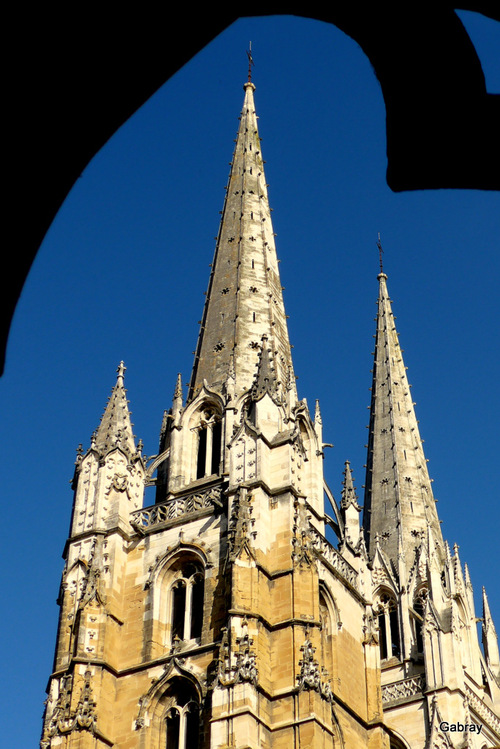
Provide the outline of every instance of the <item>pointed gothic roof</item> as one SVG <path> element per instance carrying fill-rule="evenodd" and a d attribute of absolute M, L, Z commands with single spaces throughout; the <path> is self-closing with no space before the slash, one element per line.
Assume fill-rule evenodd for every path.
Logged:
<path fill-rule="evenodd" d="M 443 549 L 443 540 L 415 412 L 407 377 L 386 283 L 388 277 L 382 272 L 378 275 L 379 287 L 377 325 L 371 398 L 367 471 L 365 486 L 365 510 L 364 523 L 370 555 L 375 551 L 375 536 L 380 536 L 383 550 L 398 570 L 398 550 L 404 549 L 408 556 L 407 561 L 411 566 L 413 551 L 427 535 L 427 526 L 431 526 L 436 543 Z"/>
<path fill-rule="evenodd" d="M 122 360 L 117 370 L 117 380 L 107 404 L 99 426 L 92 440 L 92 447 L 105 454 L 115 447 L 119 447 L 129 455 L 136 454 L 136 449 L 124 383 L 124 375 L 126 368 Z"/>
<path fill-rule="evenodd" d="M 254 102 L 254 84 L 248 81 L 244 86 L 245 96 L 231 169 L 197 346 L 187 401 L 191 401 L 206 380 L 210 388 L 221 391 L 234 362 L 235 396 L 251 388 L 255 377 L 262 337 L 266 335 L 276 380 L 285 387 L 293 367 L 270 211 Z"/>
<path fill-rule="evenodd" d="M 484 631 L 487 632 L 491 631 L 496 634 L 495 626 L 493 620 L 490 609 L 485 587 L 483 585 L 482 592 L 483 617 L 483 622 L 482 626 Z"/>
<path fill-rule="evenodd" d="M 358 503 L 351 470 L 349 461 L 345 461 L 344 478 L 343 483 L 341 503 L 341 508 L 346 509 L 351 505 L 355 507 L 356 510 L 362 510 Z"/>

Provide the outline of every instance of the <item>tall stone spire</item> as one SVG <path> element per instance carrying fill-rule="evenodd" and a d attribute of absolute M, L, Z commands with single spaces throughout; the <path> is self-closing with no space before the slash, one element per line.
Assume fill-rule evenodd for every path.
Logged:
<path fill-rule="evenodd" d="M 136 450 L 126 392 L 124 385 L 124 375 L 126 368 L 122 360 L 117 370 L 117 380 L 107 404 L 99 426 L 92 440 L 92 446 L 105 455 L 111 449 L 118 446 L 130 455 L 136 454 Z"/>
<path fill-rule="evenodd" d="M 440 526 L 412 399 L 387 289 L 385 272 L 378 275 L 379 287 L 377 326 L 371 400 L 365 502 L 364 526 L 370 555 L 375 551 L 376 537 L 380 539 L 381 548 L 398 570 L 398 548 L 411 553 L 427 535 L 427 526 L 431 526 L 438 548 L 444 549 Z"/>
<path fill-rule="evenodd" d="M 482 620 L 482 641 L 486 660 L 490 668 L 497 679 L 500 679 L 500 661 L 498 641 L 495 626 L 491 614 L 488 600 L 484 586 L 482 592 L 483 613 Z"/>
<path fill-rule="evenodd" d="M 190 384 L 188 402 L 199 391 L 205 379 L 210 387 L 220 392 L 234 362 L 235 396 L 251 388 L 254 380 L 263 336 L 267 336 L 267 342 L 277 382 L 285 388 L 292 365 L 291 353 L 277 259 L 254 101 L 255 84 L 248 82 L 244 84 L 245 96 L 212 268 Z"/>

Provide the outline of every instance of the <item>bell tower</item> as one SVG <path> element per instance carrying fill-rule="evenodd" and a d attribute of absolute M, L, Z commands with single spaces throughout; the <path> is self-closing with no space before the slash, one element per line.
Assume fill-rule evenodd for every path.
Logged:
<path fill-rule="evenodd" d="M 146 464 L 132 434 L 124 386 L 124 366 L 120 364 L 117 382 L 88 452 L 79 454 L 75 474 L 73 523 L 66 550 L 56 662 L 50 683 L 42 746 L 159 749 L 322 747 L 368 746 L 374 749 L 388 749 L 390 743 L 383 725 L 378 673 L 379 656 L 374 636 L 370 635 L 363 589 L 367 558 L 360 548 L 359 506 L 344 509 L 350 536 L 337 550 L 325 536 L 326 523 L 343 530 L 345 523 L 340 511 L 335 520 L 325 515 L 322 428 L 319 404 L 312 418 L 305 400 L 298 399 L 254 103 L 254 83 L 244 84 L 245 95 L 187 397 L 179 374 L 171 407 L 164 417 L 158 454 Z M 143 487 L 155 486 L 156 504 L 142 508 Z M 345 497 L 354 491 L 348 474 Z"/>
<path fill-rule="evenodd" d="M 379 297 L 363 524 L 353 472 L 346 460 L 340 507 L 323 478 L 323 424 L 318 401 L 312 414 L 297 392 L 254 102 L 254 83 L 244 83 L 244 99 L 189 385 L 186 393 L 178 374 L 171 407 L 164 413 L 157 454 L 146 459 L 132 432 L 122 362 L 104 414 L 86 452 L 79 446 L 73 482 L 73 511 L 59 598 L 60 612 L 54 667 L 49 682 L 41 749 L 439 749 L 446 747 L 491 748 L 500 737 L 498 643 L 485 592 L 483 598 L 483 655 L 479 648 L 471 580 L 455 546 L 452 554 L 442 536 L 383 271 L 379 276 Z M 454 715 L 481 726 L 483 743 L 462 735 L 459 743 L 442 732 L 443 721 Z"/>

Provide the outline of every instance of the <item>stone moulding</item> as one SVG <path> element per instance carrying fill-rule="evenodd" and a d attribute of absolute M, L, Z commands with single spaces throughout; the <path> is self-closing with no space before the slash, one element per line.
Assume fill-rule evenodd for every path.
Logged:
<path fill-rule="evenodd" d="M 309 534 L 312 546 L 316 553 L 346 582 L 359 592 L 358 583 L 358 573 L 322 535 L 311 525 L 309 529 Z"/>
<path fill-rule="evenodd" d="M 132 512 L 130 518 L 130 523 L 135 530 L 143 534 L 155 530 L 160 526 L 164 526 L 184 520 L 188 517 L 201 513 L 211 514 L 217 506 L 222 507 L 222 487 L 218 486 L 196 492 L 180 497 L 176 497 L 160 504 Z"/>
<path fill-rule="evenodd" d="M 416 695 L 422 695 L 425 687 L 425 679 L 423 675 L 419 675 L 398 681 L 382 686 L 382 701 L 384 705 L 387 705 L 394 702 L 412 697 Z"/>

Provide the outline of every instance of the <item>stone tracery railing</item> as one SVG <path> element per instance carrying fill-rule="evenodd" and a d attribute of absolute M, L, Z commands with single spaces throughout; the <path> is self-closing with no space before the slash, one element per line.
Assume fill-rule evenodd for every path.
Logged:
<path fill-rule="evenodd" d="M 217 486 L 180 497 L 176 497 L 160 504 L 132 512 L 130 522 L 133 527 L 140 532 L 146 532 L 156 526 L 168 523 L 179 518 L 186 518 L 203 510 L 213 510 L 216 505 L 221 506 L 222 486 Z"/>
<path fill-rule="evenodd" d="M 402 680 L 390 683 L 382 686 L 382 702 L 386 704 L 418 694 L 422 694 L 425 686 L 425 680 L 423 675 L 419 675 Z"/>
<path fill-rule="evenodd" d="M 312 525 L 309 530 L 312 546 L 317 553 L 324 558 L 327 563 L 346 581 L 356 590 L 358 590 L 358 573 L 340 554 L 328 541 L 325 537 L 320 534 Z"/>
<path fill-rule="evenodd" d="M 499 735 L 500 735 L 500 719 L 482 699 L 477 695 L 474 692 L 468 685 L 465 685 L 465 691 L 469 705 L 481 718 L 485 723 Z"/>

